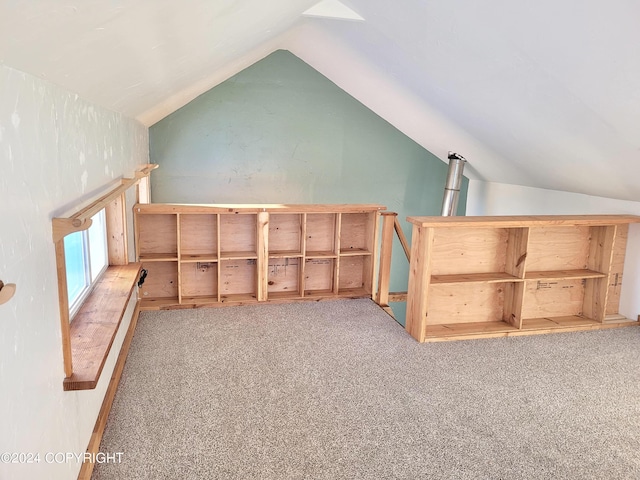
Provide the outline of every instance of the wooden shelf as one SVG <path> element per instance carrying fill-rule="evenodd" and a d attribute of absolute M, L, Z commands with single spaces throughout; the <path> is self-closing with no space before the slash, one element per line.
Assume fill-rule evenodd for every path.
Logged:
<path fill-rule="evenodd" d="M 640 216 L 599 216 L 467 217 L 408 217 L 414 225 L 409 282 L 406 329 L 418 341 L 427 341 L 533 334 L 635 325 L 617 314 L 629 222 L 640 222 Z"/>
<path fill-rule="evenodd" d="M 338 255 L 335 252 L 331 251 L 307 251 L 305 257 L 310 259 L 315 258 L 337 258 Z"/>
<path fill-rule="evenodd" d="M 369 255 L 373 254 L 369 251 L 365 249 L 358 248 L 354 248 L 354 249 L 345 250 L 341 250 L 340 252 L 340 256 L 355 256 Z"/>
<path fill-rule="evenodd" d="M 288 251 L 270 251 L 268 255 L 271 258 L 303 257 L 304 256 L 301 251 L 290 250 Z"/>
<path fill-rule="evenodd" d="M 227 252 L 221 252 L 220 257 L 221 260 L 231 260 L 252 259 L 256 259 L 259 257 L 255 251 L 229 251 Z"/>
<path fill-rule="evenodd" d="M 77 390 L 94 389 L 97 384 L 114 339 L 120 325 L 135 285 L 140 275 L 141 266 L 138 262 L 122 266 L 109 266 L 97 283 L 70 324 L 70 332 L 73 366 L 73 374 L 62 382 L 64 390 Z"/>
<path fill-rule="evenodd" d="M 607 274 L 602 273 L 586 269 L 582 269 L 578 270 L 566 270 L 544 271 L 537 271 L 527 272 L 525 275 L 525 280 L 555 280 L 578 279 L 603 278 L 607 276 Z"/>
<path fill-rule="evenodd" d="M 269 300 L 290 299 L 299 299 L 304 297 L 298 292 L 296 291 L 288 292 L 282 291 L 280 292 L 270 292 L 269 295 Z"/>
<path fill-rule="evenodd" d="M 218 261 L 217 254 L 212 254 L 184 255 L 181 255 L 180 262 L 185 263 L 214 263 Z"/>
<path fill-rule="evenodd" d="M 182 298 L 181 305 L 206 305 L 218 302 L 217 296 L 183 296 Z"/>
<path fill-rule="evenodd" d="M 626 319 L 603 323 L 579 316 L 565 316 L 559 317 L 524 319 L 522 323 L 523 328 L 519 329 L 503 321 L 431 325 L 426 326 L 426 342 L 488 338 L 530 335 L 603 329 L 627 327 L 640 325 L 637 321 Z"/>
<path fill-rule="evenodd" d="M 149 204 L 134 206 L 137 229 L 136 252 L 148 272 L 147 280 L 141 289 L 142 308 L 168 308 L 207 305 L 214 306 L 273 301 L 302 300 L 310 296 L 302 292 L 311 292 L 311 298 L 330 297 L 372 296 L 376 257 L 378 213 L 384 207 L 377 205 L 311 205 L 285 206 L 263 205 L 196 205 Z"/>
<path fill-rule="evenodd" d="M 245 303 L 253 303 L 257 302 L 257 297 L 253 294 L 228 294 L 224 295 L 221 295 L 221 303 L 233 303 L 235 304 L 240 303 L 244 304 Z"/>
<path fill-rule="evenodd" d="M 150 262 L 176 261 L 178 260 L 177 254 L 165 253 L 156 253 L 154 254 L 143 254 L 139 256 L 139 261 Z"/>
<path fill-rule="evenodd" d="M 455 274 L 447 275 L 431 275 L 431 284 L 445 284 L 468 283 L 494 283 L 517 282 L 521 282 L 524 280 L 504 272 L 492 272 L 488 273 Z"/>

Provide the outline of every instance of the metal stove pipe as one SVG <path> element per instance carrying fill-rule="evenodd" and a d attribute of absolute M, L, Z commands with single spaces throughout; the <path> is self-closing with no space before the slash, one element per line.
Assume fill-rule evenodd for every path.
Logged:
<path fill-rule="evenodd" d="M 459 194 L 462 180 L 464 166 L 466 161 L 463 157 L 453 152 L 449 152 L 448 156 L 449 162 L 449 168 L 445 185 L 442 209 L 441 216 L 455 216 L 457 210 Z"/>

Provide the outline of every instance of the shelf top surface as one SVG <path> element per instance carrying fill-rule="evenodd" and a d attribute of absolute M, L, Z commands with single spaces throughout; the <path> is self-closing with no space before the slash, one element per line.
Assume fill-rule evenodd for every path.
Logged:
<path fill-rule="evenodd" d="M 610 225 L 634 223 L 640 223 L 640 216 L 628 215 L 528 215 L 524 216 L 411 216 L 407 218 L 409 222 L 422 227 L 486 227 L 509 228 L 536 226 L 571 226 L 576 225 L 587 226 Z"/>
<path fill-rule="evenodd" d="M 274 213 L 333 213 L 337 212 L 344 213 L 374 212 L 387 209 L 385 206 L 377 204 L 194 204 L 152 203 L 150 204 L 136 204 L 134 210 L 139 213 L 247 213 L 269 212 Z"/>

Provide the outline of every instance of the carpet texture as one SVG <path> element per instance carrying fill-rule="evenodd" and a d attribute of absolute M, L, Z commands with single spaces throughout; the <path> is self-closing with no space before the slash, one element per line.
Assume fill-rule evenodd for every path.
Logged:
<path fill-rule="evenodd" d="M 121 464 L 96 464 L 93 479 L 640 479 L 640 328 L 442 343 L 418 344 L 374 303 L 367 299 L 154 312 L 142 312 L 101 446 L 100 452 L 123 452 Z"/>

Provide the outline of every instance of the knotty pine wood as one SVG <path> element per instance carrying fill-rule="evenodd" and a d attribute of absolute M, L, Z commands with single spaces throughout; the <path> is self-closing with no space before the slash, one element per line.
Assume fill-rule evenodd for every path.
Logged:
<path fill-rule="evenodd" d="M 73 363 L 73 374 L 64 380 L 64 390 L 72 390 L 93 389 L 97 384 L 105 362 L 129 301 L 135 285 L 140 275 L 141 266 L 138 262 L 123 266 L 110 266 L 95 285 L 94 289 L 75 316 L 70 326 L 70 334 Z"/>
<path fill-rule="evenodd" d="M 410 270 L 406 329 L 418 341 L 432 340 L 441 333 L 449 339 L 474 338 L 523 334 L 532 329 L 545 332 L 595 328 L 594 324 L 611 328 L 618 325 L 638 325 L 617 314 L 628 223 L 640 221 L 640 217 L 625 215 L 597 215 L 591 216 L 457 217 L 412 217 L 408 220 L 414 224 L 412 259 Z M 413 259 L 414 251 L 422 255 L 421 259 Z M 531 319 L 546 319 L 542 323 Z"/>

